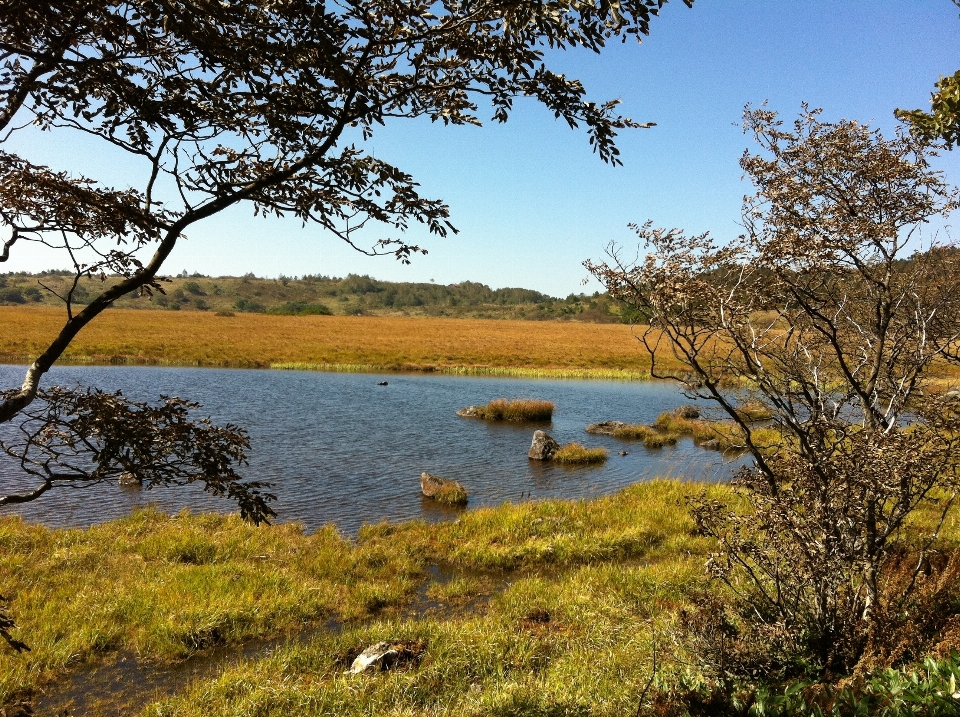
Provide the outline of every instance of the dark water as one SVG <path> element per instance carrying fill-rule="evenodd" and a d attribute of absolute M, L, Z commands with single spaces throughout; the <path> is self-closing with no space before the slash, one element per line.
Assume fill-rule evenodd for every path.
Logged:
<path fill-rule="evenodd" d="M 633 423 L 651 423 L 658 414 L 687 402 L 673 385 L 653 382 L 557 381 L 405 374 L 347 374 L 281 371 L 135 367 L 57 367 L 45 378 L 45 385 L 94 385 L 105 390 L 120 390 L 133 400 L 154 400 L 161 394 L 180 396 L 203 403 L 203 413 L 218 422 L 233 422 L 249 429 L 252 446 L 244 476 L 274 482 L 278 520 L 302 522 L 310 531 L 331 521 L 350 534 L 363 523 L 414 518 L 439 519 L 457 514 L 419 495 L 419 475 L 425 471 L 460 480 L 470 493 L 470 507 L 498 505 L 503 502 L 552 497 L 577 498 L 609 493 L 634 482 L 661 476 L 716 482 L 728 478 L 739 463 L 694 446 L 690 439 L 659 450 L 583 432 L 588 423 L 613 419 Z M 123 515 L 139 505 L 155 504 L 172 513 L 184 508 L 228 512 L 236 509 L 228 501 L 204 495 L 198 488 L 145 490 L 111 485 L 52 491 L 31 504 L 0 509 L 55 526 L 84 526 Z M 548 399 L 556 403 L 553 423 L 539 426 L 493 424 L 456 417 L 456 409 L 500 397 Z M 530 461 L 526 455 L 535 428 L 542 427 L 561 443 L 576 440 L 590 446 L 607 446 L 611 458 L 601 467 L 570 468 Z M 0 492 L 29 488 L 10 460 L 0 457 Z M 0 366 L 0 388 L 11 388 L 22 382 L 23 366 Z"/>

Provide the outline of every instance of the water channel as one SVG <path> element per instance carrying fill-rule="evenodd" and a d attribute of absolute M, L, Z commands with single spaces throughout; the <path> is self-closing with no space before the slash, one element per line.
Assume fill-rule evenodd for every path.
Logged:
<path fill-rule="evenodd" d="M 252 446 L 243 476 L 273 482 L 278 520 L 302 522 L 309 531 L 331 522 L 349 535 L 364 523 L 418 518 L 437 520 L 456 516 L 454 509 L 442 509 L 419 493 L 419 474 L 424 471 L 458 479 L 470 493 L 470 508 L 546 498 L 585 498 L 610 493 L 632 483 L 662 476 L 714 482 L 728 479 L 743 460 L 696 447 L 690 439 L 655 451 L 606 436 L 590 436 L 583 431 L 589 423 L 608 420 L 650 424 L 661 413 L 688 402 L 676 387 L 669 383 L 513 379 L 414 374 L 345 374 L 313 372 L 153 367 L 64 367 L 55 367 L 45 379 L 45 385 L 96 386 L 138 400 L 156 400 L 159 395 L 179 395 L 204 404 L 201 413 L 220 423 L 233 422 L 249 430 Z M 124 515 L 136 507 L 154 504 L 165 510 L 234 511 L 230 502 L 203 494 L 197 487 L 146 490 L 104 484 L 88 488 L 54 490 L 33 503 L 0 509 L 0 514 L 18 512 L 28 520 L 56 526 L 84 526 Z M 498 397 L 546 399 L 557 404 L 552 422 L 538 426 L 487 423 L 455 416 L 462 406 L 483 404 Z M 576 441 L 609 449 L 610 459 L 599 467 L 568 468 L 529 460 L 526 455 L 535 428 L 545 429 L 560 442 Z M 0 455 L 0 494 L 31 487 L 11 459 Z M 22 380 L 24 366 L 0 365 L 0 388 L 16 387 Z M 9 437 L 12 426 L 1 427 Z"/>

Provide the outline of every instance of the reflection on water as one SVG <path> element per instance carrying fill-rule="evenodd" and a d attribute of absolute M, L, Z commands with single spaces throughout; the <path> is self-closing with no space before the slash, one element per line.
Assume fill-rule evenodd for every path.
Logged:
<path fill-rule="evenodd" d="M 421 497 L 418 478 L 423 471 L 458 479 L 470 493 L 470 508 L 547 497 L 578 498 L 605 494 L 634 482 L 664 475 L 711 482 L 727 479 L 742 460 L 724 459 L 720 454 L 696 448 L 690 440 L 656 450 L 583 431 L 588 423 L 613 419 L 633 423 L 649 423 L 686 400 L 671 384 L 510 379 L 401 374 L 388 375 L 144 367 L 55 367 L 43 385 L 93 385 L 108 391 L 119 389 L 133 400 L 155 400 L 160 394 L 177 395 L 199 402 L 216 423 L 232 422 L 246 427 L 251 437 L 250 465 L 242 471 L 245 476 L 275 483 L 277 520 L 302 522 L 310 531 L 331 521 L 350 534 L 363 523 L 414 518 L 445 519 L 458 514 Z M 110 485 L 53 491 L 31 504 L 0 509 L 55 526 L 84 526 L 125 514 L 135 507 L 153 503 L 170 512 L 183 509 L 233 511 L 233 504 L 203 494 L 198 488 L 150 491 Z M 466 405 L 483 404 L 496 397 L 549 399 L 557 404 L 552 424 L 533 426 L 492 424 L 456 417 L 456 410 Z M 598 467 L 568 468 L 529 460 L 526 456 L 535 427 L 546 428 L 561 444 L 572 440 L 609 448 L 610 460 Z M 0 457 L 0 493 L 27 487 L 13 462 Z M 24 367 L 0 365 L 0 390 L 21 383 Z"/>

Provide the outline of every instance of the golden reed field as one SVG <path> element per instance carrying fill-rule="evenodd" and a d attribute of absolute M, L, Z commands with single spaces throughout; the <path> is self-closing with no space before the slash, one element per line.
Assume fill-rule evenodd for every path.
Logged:
<path fill-rule="evenodd" d="M 472 373 L 509 373 L 582 376 L 644 378 L 648 372 L 647 355 L 628 325 L 612 324 L 409 317 L 283 316 L 239 313 L 233 316 L 218 316 L 213 313 L 111 309 L 84 329 L 66 352 L 63 362 L 170 364 L 246 367 L 308 368 L 340 370 L 397 369 L 462 371 Z M 63 323 L 63 310 L 43 307 L 0 306 L 0 361 L 24 364 L 41 352 Z"/>

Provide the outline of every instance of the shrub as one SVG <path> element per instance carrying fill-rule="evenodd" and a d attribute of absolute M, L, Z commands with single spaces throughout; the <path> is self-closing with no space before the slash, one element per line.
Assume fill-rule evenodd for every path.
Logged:
<path fill-rule="evenodd" d="M 15 304 L 22 304 L 26 302 L 26 300 L 19 288 L 11 287 L 12 288 L 0 289 L 0 303 Z"/>
<path fill-rule="evenodd" d="M 716 403 L 731 420 L 716 424 L 662 415 L 656 427 L 742 445 L 756 460 L 735 482 L 743 503 L 734 508 L 703 500 L 694 507 L 698 529 L 718 542 L 709 566 L 713 577 L 725 583 L 730 602 L 724 623 L 703 632 L 714 640 L 711 668 L 736 672 L 731 653 L 755 654 L 759 661 L 742 660 L 744 677 L 792 672 L 847 674 L 888 640 L 892 628 L 919 615 L 913 601 L 960 490 L 960 410 L 933 395 L 930 372 L 946 364 L 960 365 L 960 245 L 932 243 L 920 248 L 906 240 L 928 222 L 945 218 L 960 205 L 960 195 L 930 164 L 934 149 L 904 132 L 889 140 L 855 121 L 821 122 L 818 111 L 807 109 L 788 127 L 768 108 L 746 109 L 743 122 L 762 150 L 742 155 L 741 166 L 757 190 L 743 202 L 743 235 L 720 246 L 708 234 L 692 235 L 647 224 L 634 228 L 645 245 L 639 263 L 622 262 L 613 248 L 610 263 L 587 265 L 614 297 L 651 316 L 640 337 L 650 353 L 652 377 L 669 377 L 654 349 L 665 344 L 690 367 L 683 382 L 689 395 Z M 894 577 L 895 557 L 913 545 L 918 550 L 900 590 L 884 590 Z M 913 514 L 920 506 L 937 517 L 918 525 Z M 738 402 L 734 387 L 763 405 Z M 752 424 L 760 416 L 773 420 L 774 428 Z"/>
<path fill-rule="evenodd" d="M 581 444 L 574 442 L 560 447 L 552 456 L 553 461 L 563 464 L 590 464 L 601 463 L 607 460 L 608 456 L 606 449 L 601 447 L 597 448 L 586 448 Z"/>
<path fill-rule="evenodd" d="M 758 685 L 738 680 L 724 683 L 711 680 L 699 680 L 686 675 L 676 684 L 660 688 L 653 696 L 653 713 L 665 715 L 742 715 L 778 717 L 846 717 L 856 715 L 884 715 L 888 717 L 940 716 L 955 715 L 960 707 L 960 654 L 952 651 L 949 656 L 940 659 L 929 657 L 921 663 L 898 669 L 887 669 L 848 681 L 841 685 L 828 685 L 801 679 L 790 682 Z"/>
<path fill-rule="evenodd" d="M 262 304 L 245 298 L 240 298 L 234 303 L 234 308 L 241 312 L 258 313 L 262 313 L 266 311 L 266 307 Z"/>
<path fill-rule="evenodd" d="M 268 310 L 267 313 L 277 315 L 296 315 L 300 316 L 313 315 L 332 315 L 332 311 L 326 306 L 322 304 L 312 304 L 302 301 L 295 301 L 293 302 L 287 302 L 277 307 Z"/>

